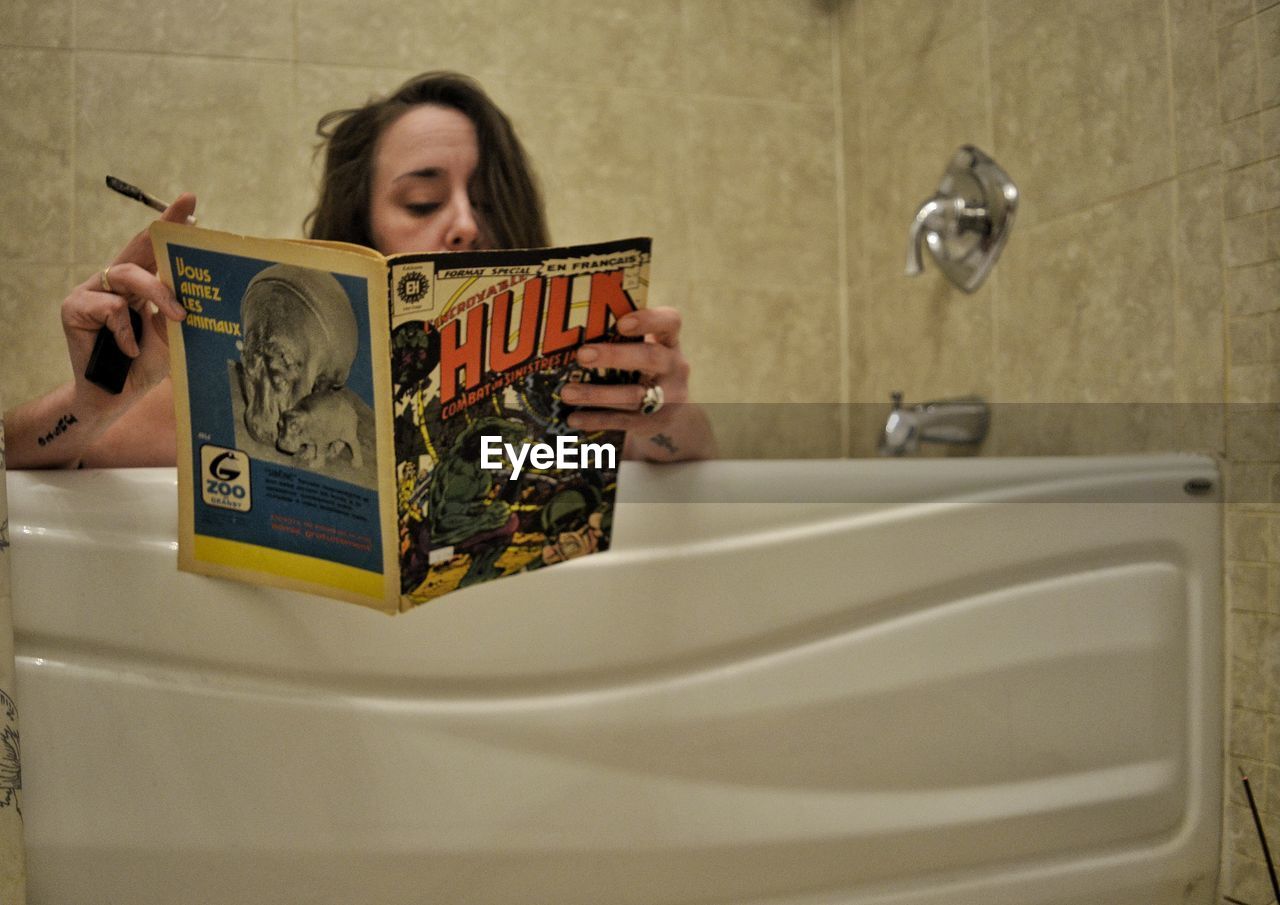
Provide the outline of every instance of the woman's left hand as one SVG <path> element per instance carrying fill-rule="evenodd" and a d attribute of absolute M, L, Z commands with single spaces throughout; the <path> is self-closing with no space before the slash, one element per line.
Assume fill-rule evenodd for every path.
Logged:
<path fill-rule="evenodd" d="M 681 319 L 676 309 L 663 307 L 634 311 L 617 322 L 620 335 L 643 338 L 642 342 L 587 344 L 578 350 L 577 360 L 584 368 L 638 371 L 642 378 L 638 384 L 614 385 L 583 383 L 569 384 L 560 392 L 564 402 L 580 408 L 567 419 L 570 427 L 587 432 L 622 429 L 627 432 L 623 458 L 665 461 L 711 458 L 716 454 L 715 440 L 704 412 L 689 400 L 690 366 L 679 346 Z M 662 403 L 648 414 L 641 411 L 650 387 L 660 388 Z"/>

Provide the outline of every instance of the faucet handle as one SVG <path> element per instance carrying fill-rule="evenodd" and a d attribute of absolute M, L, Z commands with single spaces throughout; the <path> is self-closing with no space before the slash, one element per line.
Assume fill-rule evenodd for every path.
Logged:
<path fill-rule="evenodd" d="M 1018 190 L 1008 176 L 991 158 L 975 147 L 965 144 L 954 155 L 935 194 L 920 205 L 909 229 L 908 254 L 905 272 L 909 277 L 923 273 L 923 253 L 926 246 L 945 275 L 965 292 L 973 292 L 982 284 L 1004 246 L 1017 208 Z"/>
<path fill-rule="evenodd" d="M 909 229 L 907 257 L 905 272 L 906 276 L 917 276 L 924 272 L 923 260 L 924 246 L 930 235 L 936 236 L 944 230 L 945 226 L 942 213 L 945 200 L 940 196 L 934 196 L 923 202 L 917 211 Z"/>

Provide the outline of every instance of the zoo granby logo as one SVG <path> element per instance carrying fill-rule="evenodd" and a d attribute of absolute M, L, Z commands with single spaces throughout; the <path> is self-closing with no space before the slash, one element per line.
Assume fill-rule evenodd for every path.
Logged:
<path fill-rule="evenodd" d="M 205 505 L 247 513 L 251 508 L 250 475 L 250 462 L 248 456 L 242 451 L 206 444 L 201 447 L 201 462 L 202 498 Z"/>

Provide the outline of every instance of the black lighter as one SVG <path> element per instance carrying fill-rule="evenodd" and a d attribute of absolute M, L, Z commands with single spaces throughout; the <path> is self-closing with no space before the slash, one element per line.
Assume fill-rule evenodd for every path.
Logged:
<path fill-rule="evenodd" d="M 133 360 L 120 349 L 111 330 L 104 326 L 99 329 L 85 372 L 86 379 L 114 395 L 122 392 Z M 130 322 L 136 342 L 141 346 L 142 338 L 142 319 L 140 313 L 130 307 L 129 312 Z"/>

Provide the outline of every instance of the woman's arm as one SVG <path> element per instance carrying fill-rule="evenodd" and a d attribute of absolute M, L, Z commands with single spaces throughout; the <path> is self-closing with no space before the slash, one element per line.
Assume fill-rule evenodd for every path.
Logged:
<path fill-rule="evenodd" d="M 13 409 L 5 415 L 7 466 L 12 469 L 35 468 L 113 467 L 172 465 L 177 457 L 170 384 L 166 380 L 136 403 L 76 399 L 75 382 L 69 382 L 44 396 Z"/>
<path fill-rule="evenodd" d="M 688 381 L 691 369 L 679 346 L 681 320 L 678 311 L 669 307 L 639 310 L 622 318 L 617 325 L 622 335 L 644 337 L 641 343 L 596 343 L 583 346 L 578 353 L 578 362 L 585 367 L 641 372 L 641 384 L 624 385 L 570 384 L 561 391 L 564 402 L 584 408 L 569 417 L 569 426 L 585 431 L 626 430 L 624 458 L 669 462 L 681 460 L 714 458 L 718 450 L 709 422 L 701 407 L 689 401 Z M 650 415 L 640 412 L 648 386 L 661 387 L 664 404 Z"/>
<path fill-rule="evenodd" d="M 84 454 L 81 461 L 82 467 L 134 467 L 173 466 L 176 461 L 176 433 L 171 380 L 165 378 L 102 433 L 98 439 Z"/>
<path fill-rule="evenodd" d="M 172 293 L 155 275 L 156 264 L 147 231 L 135 236 L 103 273 L 95 274 L 73 290 L 62 305 L 61 317 L 74 379 L 43 396 L 5 413 L 6 457 L 9 468 L 34 468 L 171 464 L 174 460 L 173 420 L 168 384 L 168 355 L 165 319 L 182 320 L 184 312 Z M 105 325 L 112 331 L 117 345 L 133 360 L 122 393 L 112 395 L 83 376 L 99 329 Z M 185 193 L 163 213 L 161 219 L 182 223 L 194 211 L 196 198 Z M 129 315 L 130 306 L 143 315 L 140 341 L 135 340 Z M 152 303 L 159 310 L 149 315 Z"/>

